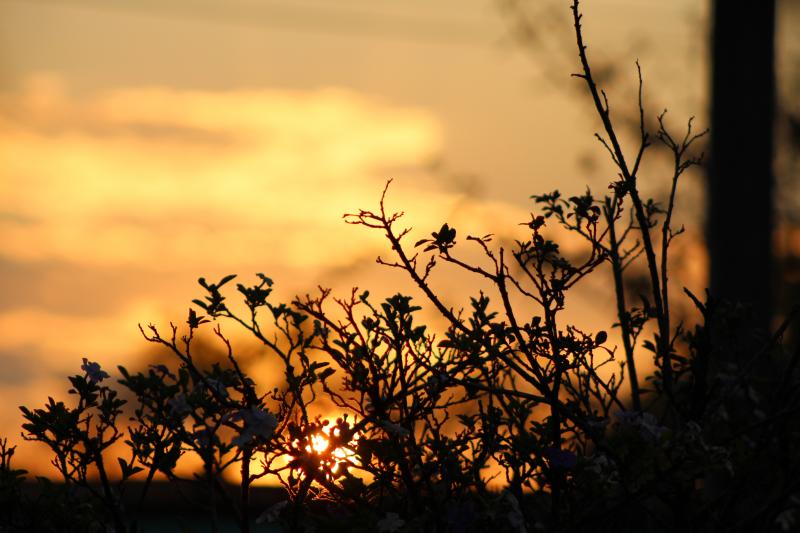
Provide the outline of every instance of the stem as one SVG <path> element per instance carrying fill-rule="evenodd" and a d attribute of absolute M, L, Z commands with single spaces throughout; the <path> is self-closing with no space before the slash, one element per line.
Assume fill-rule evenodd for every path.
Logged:
<path fill-rule="evenodd" d="M 607 198 L 604 210 L 609 230 L 609 252 L 614 280 L 615 292 L 617 307 L 617 313 L 620 325 L 629 378 L 631 385 L 632 407 L 637 411 L 641 410 L 640 394 L 629 320 L 626 303 L 623 278 L 622 265 L 619 253 L 619 243 L 617 239 L 614 216 L 615 207 Z"/>
<path fill-rule="evenodd" d="M 106 504 L 111 513 L 114 524 L 114 528 L 117 533 L 126 533 L 126 528 L 120 515 L 118 506 L 113 494 L 111 488 L 104 466 L 102 455 L 98 451 L 96 461 L 97 467 L 100 477 Z"/>
<path fill-rule="evenodd" d="M 580 21 L 582 17 L 579 11 L 579 0 L 573 0 L 572 9 L 579 55 L 583 73 L 573 75 L 584 79 L 590 92 L 598 114 L 611 144 L 613 159 L 620 171 L 630 196 L 641 235 L 649 273 L 659 332 L 657 339 L 657 359 L 659 360 L 664 382 L 664 389 L 670 396 L 672 391 L 672 368 L 669 344 L 670 340 L 669 327 L 663 304 L 658 264 L 651 237 L 649 222 L 636 186 L 637 176 L 630 171 L 612 124 L 605 93 L 601 101 L 600 93 L 592 76 L 583 39 Z M 647 144 L 644 136 L 640 155 Z"/>
<path fill-rule="evenodd" d="M 244 533 L 249 533 L 250 528 L 249 517 L 249 489 L 251 480 L 250 477 L 250 461 L 252 457 L 252 448 L 246 447 L 243 452 L 241 471 L 241 520 L 241 531 Z"/>
<path fill-rule="evenodd" d="M 218 522 L 216 504 L 214 476 L 213 473 L 213 466 L 210 460 L 206 459 L 205 464 L 206 474 L 209 485 L 209 509 L 211 517 L 211 530 L 215 533 L 218 531 Z"/>

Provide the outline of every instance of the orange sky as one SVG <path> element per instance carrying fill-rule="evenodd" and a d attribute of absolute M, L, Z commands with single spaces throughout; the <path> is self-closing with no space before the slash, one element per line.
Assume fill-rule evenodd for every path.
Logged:
<path fill-rule="evenodd" d="M 19 442 L 18 405 L 40 406 L 47 394 L 66 389 L 65 373 L 77 371 L 83 356 L 111 365 L 135 362 L 147 348 L 135 325 L 182 318 L 196 291 L 196 277 L 263 272 L 275 279 L 284 298 L 321 284 L 345 288 L 357 283 L 378 293 L 404 287 L 398 274 L 375 268 L 371 262 L 386 248 L 379 236 L 342 223 L 342 213 L 374 206 L 386 178 L 395 177 L 389 204 L 409 213 L 409 220 L 423 235 L 447 221 L 465 232 L 506 234 L 527 217 L 528 196 L 558 187 L 575 193 L 588 183 L 600 188 L 607 177 L 591 135 L 596 124 L 576 97 L 568 66 L 551 54 L 532 61 L 507 41 L 507 25 L 495 3 L 487 1 L 339 2 L 335 3 L 226 1 L 224 11 L 211 1 L 146 1 L 109 3 L 92 0 L 53 2 L 0 0 L 0 340 L 0 432 Z M 587 36 L 599 58 L 618 58 L 621 66 L 642 60 L 653 100 L 669 102 L 677 117 L 702 113 L 704 10 L 692 2 L 614 0 L 586 6 Z M 456 279 L 441 289 L 456 298 L 462 295 Z M 572 46 L 571 36 L 555 35 L 553 43 Z M 564 29 L 542 17 L 555 33 Z M 621 99 L 633 85 L 615 91 Z M 554 89 L 553 75 L 565 88 Z"/>

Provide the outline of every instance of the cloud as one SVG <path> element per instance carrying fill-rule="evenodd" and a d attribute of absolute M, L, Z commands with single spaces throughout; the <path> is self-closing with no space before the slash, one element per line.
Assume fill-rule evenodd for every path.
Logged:
<path fill-rule="evenodd" d="M 15 386 L 24 386 L 28 385 L 37 378 L 41 377 L 43 366 L 31 364 L 42 357 L 38 349 L 29 345 L 18 347 L 12 352 L 0 349 L 0 387 Z"/>
<path fill-rule="evenodd" d="M 0 102 L 0 205 L 3 254 L 19 260 L 35 261 L 53 259 L 79 264 L 113 267 L 136 265 L 155 269 L 175 264 L 208 266 L 277 263 L 296 266 L 340 264 L 367 242 L 355 237 L 341 221 L 341 214 L 374 200 L 386 176 L 378 176 L 380 169 L 395 166 L 421 166 L 439 151 L 442 143 L 439 122 L 424 110 L 395 108 L 343 89 L 323 89 L 311 92 L 267 90 L 250 90 L 219 92 L 144 88 L 119 89 L 81 99 L 72 98 L 57 77 L 32 79 L 21 94 L 5 95 Z"/>

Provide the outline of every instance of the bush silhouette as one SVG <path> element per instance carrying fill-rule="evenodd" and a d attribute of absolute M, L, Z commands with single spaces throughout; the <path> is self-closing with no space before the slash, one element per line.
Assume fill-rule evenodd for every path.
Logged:
<path fill-rule="evenodd" d="M 384 233 L 393 255 L 378 262 L 405 272 L 419 288 L 420 298 L 399 294 L 376 302 L 367 291 L 336 299 L 328 289 L 284 303 L 271 300 L 273 280 L 260 273 L 252 285 L 236 284 L 233 274 L 215 282 L 199 279 L 204 293 L 183 323 L 165 332 L 152 325 L 141 328 L 146 339 L 167 348 L 175 357 L 136 373 L 119 366 L 117 382 L 97 364 L 84 359 L 80 373 L 70 377 L 72 406 L 51 399 L 41 408 L 22 407 L 24 437 L 49 446 L 61 484 L 42 480 L 34 497 L 22 491 L 25 472 L 11 467 L 14 448 L 0 444 L 0 489 L 3 530 L 138 531 L 139 514 L 121 496 L 137 480 L 139 509 L 157 474 L 177 483 L 181 478 L 175 467 L 183 455 L 196 455 L 203 468 L 190 479 L 207 495 L 197 506 L 215 530 L 219 513 L 233 513 L 241 532 L 271 525 L 291 531 L 624 531 L 789 530 L 797 527 L 800 384 L 796 371 L 800 351 L 782 347 L 783 326 L 771 335 L 751 329 L 752 318 L 743 307 L 685 293 L 696 309 L 696 325 L 690 328 L 672 317 L 667 265 L 671 241 L 681 233 L 671 220 L 680 176 L 697 161 L 686 156 L 696 138 L 691 119 L 681 137 L 669 133 L 661 115 L 652 137 L 642 125 L 638 149 L 629 155 L 619 145 L 606 96 L 594 81 L 583 41 L 578 0 L 572 4 L 581 70 L 575 76 L 585 83 L 603 127 L 598 137 L 619 173 L 604 195 L 563 196 L 557 191 L 532 197 L 535 211 L 526 223 L 528 237 L 507 248 L 493 244 L 492 236 L 464 236 L 446 222 L 428 238 L 409 244 L 400 213 L 386 211 L 387 184 L 377 208 L 346 215 L 346 222 Z M 584 332 L 563 320 L 567 292 L 588 276 L 603 276 L 608 265 L 613 286 L 621 348 L 611 347 L 607 331 Z M 261 342 L 283 384 L 267 392 L 247 374 L 217 323 L 232 322 Z M 651 142 L 662 142 L 675 157 L 666 204 L 640 197 L 638 181 L 643 156 Z M 464 269 L 493 288 L 471 296 L 467 309 L 449 308 L 428 281 L 438 268 Z M 256 510 L 251 501 L 252 482 L 267 475 L 281 483 L 284 499 L 272 507 Z M 212 330 L 227 356 L 212 365 L 197 364 L 193 350 L 201 330 Z M 584 243 L 580 258 L 565 256 L 546 230 L 561 226 Z M 624 281 L 635 267 L 646 271 L 649 287 L 632 306 Z M 423 304 L 437 310 L 447 325 L 437 337 L 417 318 Z M 224 487 L 223 473 L 234 468 L 242 478 L 235 497 Z M 466 246 L 478 247 L 483 259 L 469 263 L 460 252 Z M 333 405 L 342 415 L 332 421 L 319 416 L 321 405 Z M 636 368 L 651 358 L 656 369 L 642 380 Z M 129 422 L 119 418 L 127 402 L 133 410 Z M 116 455 L 122 441 L 126 455 Z"/>

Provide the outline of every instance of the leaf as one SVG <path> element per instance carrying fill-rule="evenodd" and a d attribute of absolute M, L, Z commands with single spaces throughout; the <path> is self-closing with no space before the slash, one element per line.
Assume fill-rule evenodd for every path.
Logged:
<path fill-rule="evenodd" d="M 205 317 L 198 315 L 194 310 L 190 308 L 188 318 L 187 323 L 191 329 L 197 329 L 201 324 L 209 322 Z"/>
<path fill-rule="evenodd" d="M 272 287 L 273 283 L 273 280 L 262 273 L 258 273 L 257 276 L 264 283 L 269 287 Z"/>
<path fill-rule="evenodd" d="M 225 284 L 234 279 L 237 277 L 235 274 L 231 274 L 222 278 L 222 279 L 216 286 L 217 288 L 221 287 Z"/>
<path fill-rule="evenodd" d="M 335 373 L 335 369 L 331 368 L 325 368 L 325 369 L 318 373 L 317 375 L 320 380 L 324 380 L 326 379 Z"/>
<path fill-rule="evenodd" d="M 118 461 L 120 466 L 122 477 L 124 479 L 130 477 L 130 465 L 122 458 L 117 458 Z"/>

